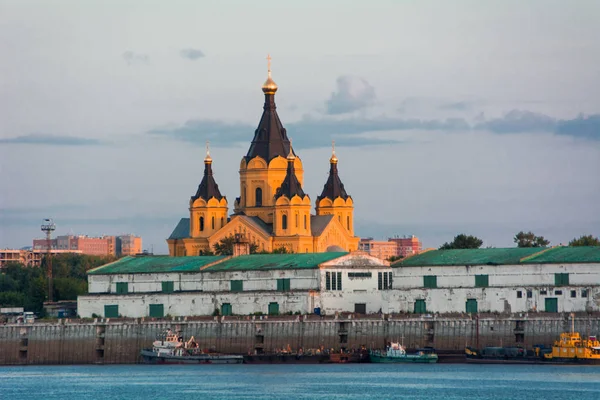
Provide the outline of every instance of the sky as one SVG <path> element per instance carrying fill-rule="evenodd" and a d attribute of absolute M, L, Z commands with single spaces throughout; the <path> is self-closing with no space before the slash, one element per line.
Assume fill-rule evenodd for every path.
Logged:
<path fill-rule="evenodd" d="M 315 200 L 327 179 L 332 139 L 336 142 L 340 176 L 355 203 L 355 229 L 358 236 L 380 239 L 413 234 L 421 238 L 424 247 L 437 247 L 462 232 L 480 237 L 486 246 L 512 247 L 515 233 L 532 230 L 557 245 L 584 234 L 600 235 L 600 13 L 600 2 L 595 0 L 463 1 L 325 1 L 18 1 L 0 0 L 0 248 L 30 247 L 44 218 L 54 218 L 58 234 L 116 235 L 130 232 L 142 236 L 145 249 L 167 254 L 166 240 L 180 218 L 188 216 L 189 199 L 202 179 L 205 142 L 210 139 L 215 177 L 232 210 L 239 193 L 239 162 L 247 151 L 262 112 L 267 53 L 272 56 L 273 79 L 279 85 L 276 100 L 280 117 L 305 168 L 304 190 Z"/>

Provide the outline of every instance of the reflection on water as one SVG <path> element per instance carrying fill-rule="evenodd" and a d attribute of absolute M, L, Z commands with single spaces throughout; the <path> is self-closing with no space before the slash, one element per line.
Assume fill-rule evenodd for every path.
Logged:
<path fill-rule="evenodd" d="M 557 399 L 600 400 L 600 366 L 507 365 L 448 365 L 348 364 L 344 365 L 227 365 L 163 366 L 131 365 L 103 366 L 48 366 L 0 367 L 0 397 L 4 399 L 51 399 L 72 400 L 101 398 L 106 400 L 121 399 L 287 399 L 386 399 L 391 398 L 414 399 L 489 399 L 524 400 L 538 399 L 551 400 Z"/>

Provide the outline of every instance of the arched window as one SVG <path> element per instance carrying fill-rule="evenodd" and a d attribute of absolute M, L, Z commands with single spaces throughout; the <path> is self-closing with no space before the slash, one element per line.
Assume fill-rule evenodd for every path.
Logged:
<path fill-rule="evenodd" d="M 211 224 L 213 231 L 215 228 L 215 218 L 216 217 L 212 216 Z"/>
<path fill-rule="evenodd" d="M 205 230 L 204 229 L 204 217 L 201 216 L 199 220 L 200 230 L 201 231 Z"/>
<path fill-rule="evenodd" d="M 283 214 L 285 215 L 282 215 L 282 229 L 287 229 L 287 215 Z"/>
<path fill-rule="evenodd" d="M 220 227 L 223 227 L 224 225 L 224 217 L 221 217 L 221 222 Z"/>
<path fill-rule="evenodd" d="M 347 216 L 347 229 L 350 230 L 350 216 Z"/>
<path fill-rule="evenodd" d="M 257 207 L 261 207 L 262 205 L 262 189 L 260 188 L 256 188 L 255 193 L 255 206 Z"/>
<path fill-rule="evenodd" d="M 307 215 L 304 215 L 304 229 L 307 229 Z"/>
<path fill-rule="evenodd" d="M 242 202 L 242 206 L 244 206 L 244 207 L 248 204 L 247 197 L 247 193 L 246 186 L 243 187 Z"/>
<path fill-rule="evenodd" d="M 295 217 L 295 225 L 297 229 L 299 225 L 299 216 L 296 212 Z"/>

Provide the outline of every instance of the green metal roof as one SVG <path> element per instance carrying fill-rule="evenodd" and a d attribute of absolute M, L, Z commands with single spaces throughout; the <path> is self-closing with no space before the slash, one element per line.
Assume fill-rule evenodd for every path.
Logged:
<path fill-rule="evenodd" d="M 522 263 L 600 263 L 600 246 L 583 246 L 579 247 L 558 247 L 552 248 L 547 251 L 526 259 Z"/>
<path fill-rule="evenodd" d="M 392 267 L 417 266 L 445 266 L 484 265 L 496 265 L 519 264 L 522 259 L 530 256 L 536 253 L 544 252 L 545 248 L 491 248 L 487 249 L 468 249 L 436 250 L 428 251 L 408 258 L 400 261 L 392 265 Z"/>
<path fill-rule="evenodd" d="M 349 253 L 344 252 L 329 252 L 327 253 L 312 253 L 290 254 L 258 254 L 235 257 L 208 267 L 202 270 L 207 272 L 228 271 L 263 270 L 294 269 L 312 269 L 317 268 L 320 264 L 343 256 Z"/>
<path fill-rule="evenodd" d="M 116 261 L 88 271 L 88 275 L 121 274 L 152 273 L 179 272 L 198 272 L 203 267 L 211 263 L 216 262 L 225 258 L 224 256 L 199 256 L 181 257 L 159 256 L 128 256 L 120 259 Z"/>

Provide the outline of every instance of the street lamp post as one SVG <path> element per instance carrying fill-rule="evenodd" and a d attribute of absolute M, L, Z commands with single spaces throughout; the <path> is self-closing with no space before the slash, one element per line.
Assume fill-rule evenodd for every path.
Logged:
<path fill-rule="evenodd" d="M 53 301 L 53 275 L 52 271 L 51 242 L 51 236 L 52 232 L 56 229 L 56 227 L 52 219 L 46 218 L 41 226 L 41 230 L 46 234 L 47 246 L 47 255 L 46 259 L 47 265 L 48 289 L 48 301 L 51 302 Z"/>

